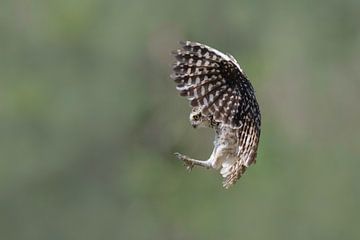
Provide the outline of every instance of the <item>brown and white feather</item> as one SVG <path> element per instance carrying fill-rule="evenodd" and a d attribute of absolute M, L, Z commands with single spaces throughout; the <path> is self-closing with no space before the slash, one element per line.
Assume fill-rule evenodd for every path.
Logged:
<path fill-rule="evenodd" d="M 181 42 L 181 48 L 173 52 L 176 60 L 171 77 L 176 82 L 176 89 L 189 100 L 192 107 L 200 107 L 203 115 L 210 117 L 219 124 L 216 128 L 217 139 L 224 139 L 219 142 L 214 144 L 223 144 L 227 145 L 228 161 L 224 160 L 221 172 L 225 178 L 223 186 L 228 187 L 237 181 L 250 165 L 255 162 L 260 135 L 261 117 L 259 108 L 252 85 L 238 63 L 231 55 L 223 53 L 206 45 L 189 41 Z"/>

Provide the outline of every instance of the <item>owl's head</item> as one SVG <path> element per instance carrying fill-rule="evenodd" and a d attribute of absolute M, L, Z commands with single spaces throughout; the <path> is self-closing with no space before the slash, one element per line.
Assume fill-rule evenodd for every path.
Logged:
<path fill-rule="evenodd" d="M 201 113 L 201 108 L 199 107 L 193 107 L 190 114 L 190 122 L 191 124 L 194 128 L 199 127 L 209 127 L 211 126 L 211 122 L 209 118 Z"/>

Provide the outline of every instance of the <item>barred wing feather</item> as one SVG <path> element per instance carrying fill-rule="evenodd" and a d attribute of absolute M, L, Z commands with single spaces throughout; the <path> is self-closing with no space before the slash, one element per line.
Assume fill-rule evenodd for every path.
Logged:
<path fill-rule="evenodd" d="M 190 100 L 190 104 L 194 107 L 198 106 L 202 107 L 202 113 L 206 115 L 212 115 L 214 120 L 235 128 L 241 128 L 247 119 L 252 119 L 256 118 L 259 111 L 253 88 L 237 62 L 231 55 L 227 55 L 206 45 L 194 42 L 187 41 L 181 43 L 181 48 L 173 52 L 177 61 L 173 66 L 173 73 L 171 76 L 177 84 L 177 89 L 180 93 L 180 95 L 185 96 Z"/>

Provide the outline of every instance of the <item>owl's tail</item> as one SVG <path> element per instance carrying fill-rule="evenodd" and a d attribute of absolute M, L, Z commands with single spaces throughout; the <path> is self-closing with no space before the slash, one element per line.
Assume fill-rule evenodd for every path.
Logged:
<path fill-rule="evenodd" d="M 225 178 L 223 182 L 223 187 L 227 189 L 237 182 L 236 181 L 245 173 L 245 172 L 247 168 L 248 167 L 241 163 L 236 163 L 232 165 L 228 171 L 228 174 L 225 176 L 223 175 Z"/>

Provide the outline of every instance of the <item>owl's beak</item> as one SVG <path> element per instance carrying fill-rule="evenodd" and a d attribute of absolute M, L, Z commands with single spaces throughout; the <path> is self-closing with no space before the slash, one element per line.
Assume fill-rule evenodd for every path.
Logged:
<path fill-rule="evenodd" d="M 198 126 L 196 124 L 192 124 L 192 127 L 195 128 Z"/>

